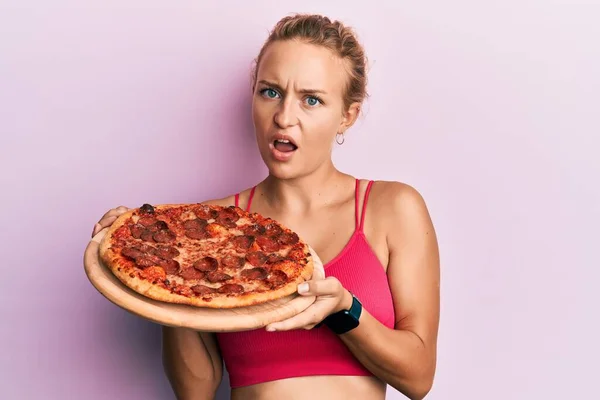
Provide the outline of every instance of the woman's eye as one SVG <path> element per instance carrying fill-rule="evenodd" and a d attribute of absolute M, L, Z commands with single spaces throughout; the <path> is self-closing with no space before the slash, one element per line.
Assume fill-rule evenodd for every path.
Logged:
<path fill-rule="evenodd" d="M 275 90 L 271 89 L 265 89 L 262 91 L 264 95 L 265 95 L 269 98 L 273 98 L 272 99 L 277 97 L 277 93 Z"/>
<path fill-rule="evenodd" d="M 306 99 L 306 101 L 309 106 L 315 106 L 319 104 L 320 102 L 320 100 L 318 98 L 314 97 L 311 96 Z"/>

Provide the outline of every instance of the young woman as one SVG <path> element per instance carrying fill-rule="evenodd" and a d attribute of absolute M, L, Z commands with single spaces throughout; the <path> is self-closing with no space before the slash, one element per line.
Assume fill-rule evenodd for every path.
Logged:
<path fill-rule="evenodd" d="M 359 114 L 366 92 L 365 56 L 362 48 L 349 28 L 318 15 L 298 15 L 282 19 L 275 27 L 259 54 L 254 75 L 252 113 L 258 147 L 269 172 L 268 176 L 254 187 L 232 196 L 207 202 L 222 205 L 237 205 L 280 221 L 295 231 L 314 248 L 325 266 L 326 279 L 314 279 L 298 287 L 300 295 L 316 295 L 316 300 L 307 310 L 287 320 L 273 323 L 264 329 L 234 333 L 200 333 L 185 329 L 163 328 L 164 364 L 166 373 L 179 399 L 208 399 L 213 397 L 221 381 L 224 361 L 230 376 L 232 399 L 385 399 L 386 383 L 412 399 L 421 399 L 429 392 L 434 378 L 439 317 L 439 260 L 436 236 L 424 200 L 415 189 L 403 183 L 359 180 L 336 169 L 331 158 L 333 142 L 340 144 Z M 94 234 L 111 224 L 127 208 L 122 206 L 106 213 L 94 227 Z"/>

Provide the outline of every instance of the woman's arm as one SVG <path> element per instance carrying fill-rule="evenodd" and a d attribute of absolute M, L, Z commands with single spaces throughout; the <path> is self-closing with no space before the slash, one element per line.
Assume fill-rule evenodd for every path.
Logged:
<path fill-rule="evenodd" d="M 387 188 L 381 197 L 387 204 L 391 204 L 384 213 L 387 218 L 387 243 L 389 254 L 387 273 L 394 304 L 396 320 L 394 329 L 388 328 L 363 309 L 358 328 L 339 336 L 360 362 L 375 375 L 411 399 L 422 399 L 431 390 L 436 366 L 436 353 L 439 318 L 439 284 L 440 280 L 438 247 L 434 228 L 424 201 L 417 191 L 408 186 L 396 183 Z M 323 280 L 311 280 L 305 293 L 299 288 L 302 295 L 317 295 L 315 303 L 304 312 L 287 320 L 269 325 L 268 330 L 285 330 L 301 328 L 309 329 L 331 313 L 350 308 L 352 297 L 337 279 L 330 277 Z"/>
<path fill-rule="evenodd" d="M 164 370 L 177 398 L 181 400 L 209 400 L 213 399 L 221 381 L 223 372 L 222 361 L 214 335 L 209 333 L 200 333 L 193 330 L 181 328 L 162 327 L 163 362 Z"/>
<path fill-rule="evenodd" d="M 436 365 L 437 336 L 439 323 L 439 291 L 440 279 L 438 246 L 434 228 L 424 201 L 417 191 L 410 187 L 403 185 L 393 194 L 393 217 L 391 221 L 393 228 L 388 230 L 388 245 L 390 256 L 387 272 L 389 283 L 392 293 L 396 317 L 395 329 L 389 329 L 364 310 L 357 328 L 340 337 L 361 363 L 376 375 L 412 399 L 419 399 L 424 397 L 432 387 Z"/>

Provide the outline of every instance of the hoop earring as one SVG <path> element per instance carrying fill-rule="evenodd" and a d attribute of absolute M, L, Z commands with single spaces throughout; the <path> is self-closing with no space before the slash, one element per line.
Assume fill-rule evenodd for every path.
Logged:
<path fill-rule="evenodd" d="M 337 133 L 336 138 L 337 139 L 335 139 L 338 145 L 342 145 L 343 144 L 345 140 L 344 135 L 344 133 Z M 339 139 L 341 135 L 341 142 Z"/>

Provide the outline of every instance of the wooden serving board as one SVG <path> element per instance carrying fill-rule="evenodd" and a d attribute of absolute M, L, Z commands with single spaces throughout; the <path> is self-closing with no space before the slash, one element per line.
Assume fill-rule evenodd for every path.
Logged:
<path fill-rule="evenodd" d="M 126 287 L 100 260 L 98 251 L 100 242 L 108 229 L 104 229 L 92 238 L 87 246 L 84 255 L 84 266 L 87 277 L 95 288 L 106 298 L 114 304 L 138 316 L 159 324 L 174 327 L 182 327 L 207 332 L 228 332 L 249 330 L 262 328 L 271 323 L 289 318 L 301 312 L 310 306 L 315 300 L 314 296 L 306 297 L 295 294 L 270 302 L 252 306 L 229 309 L 216 309 L 204 308 L 161 302 L 148 298 Z M 314 277 L 324 278 L 325 272 L 317 255 L 313 252 L 315 268 Z"/>

